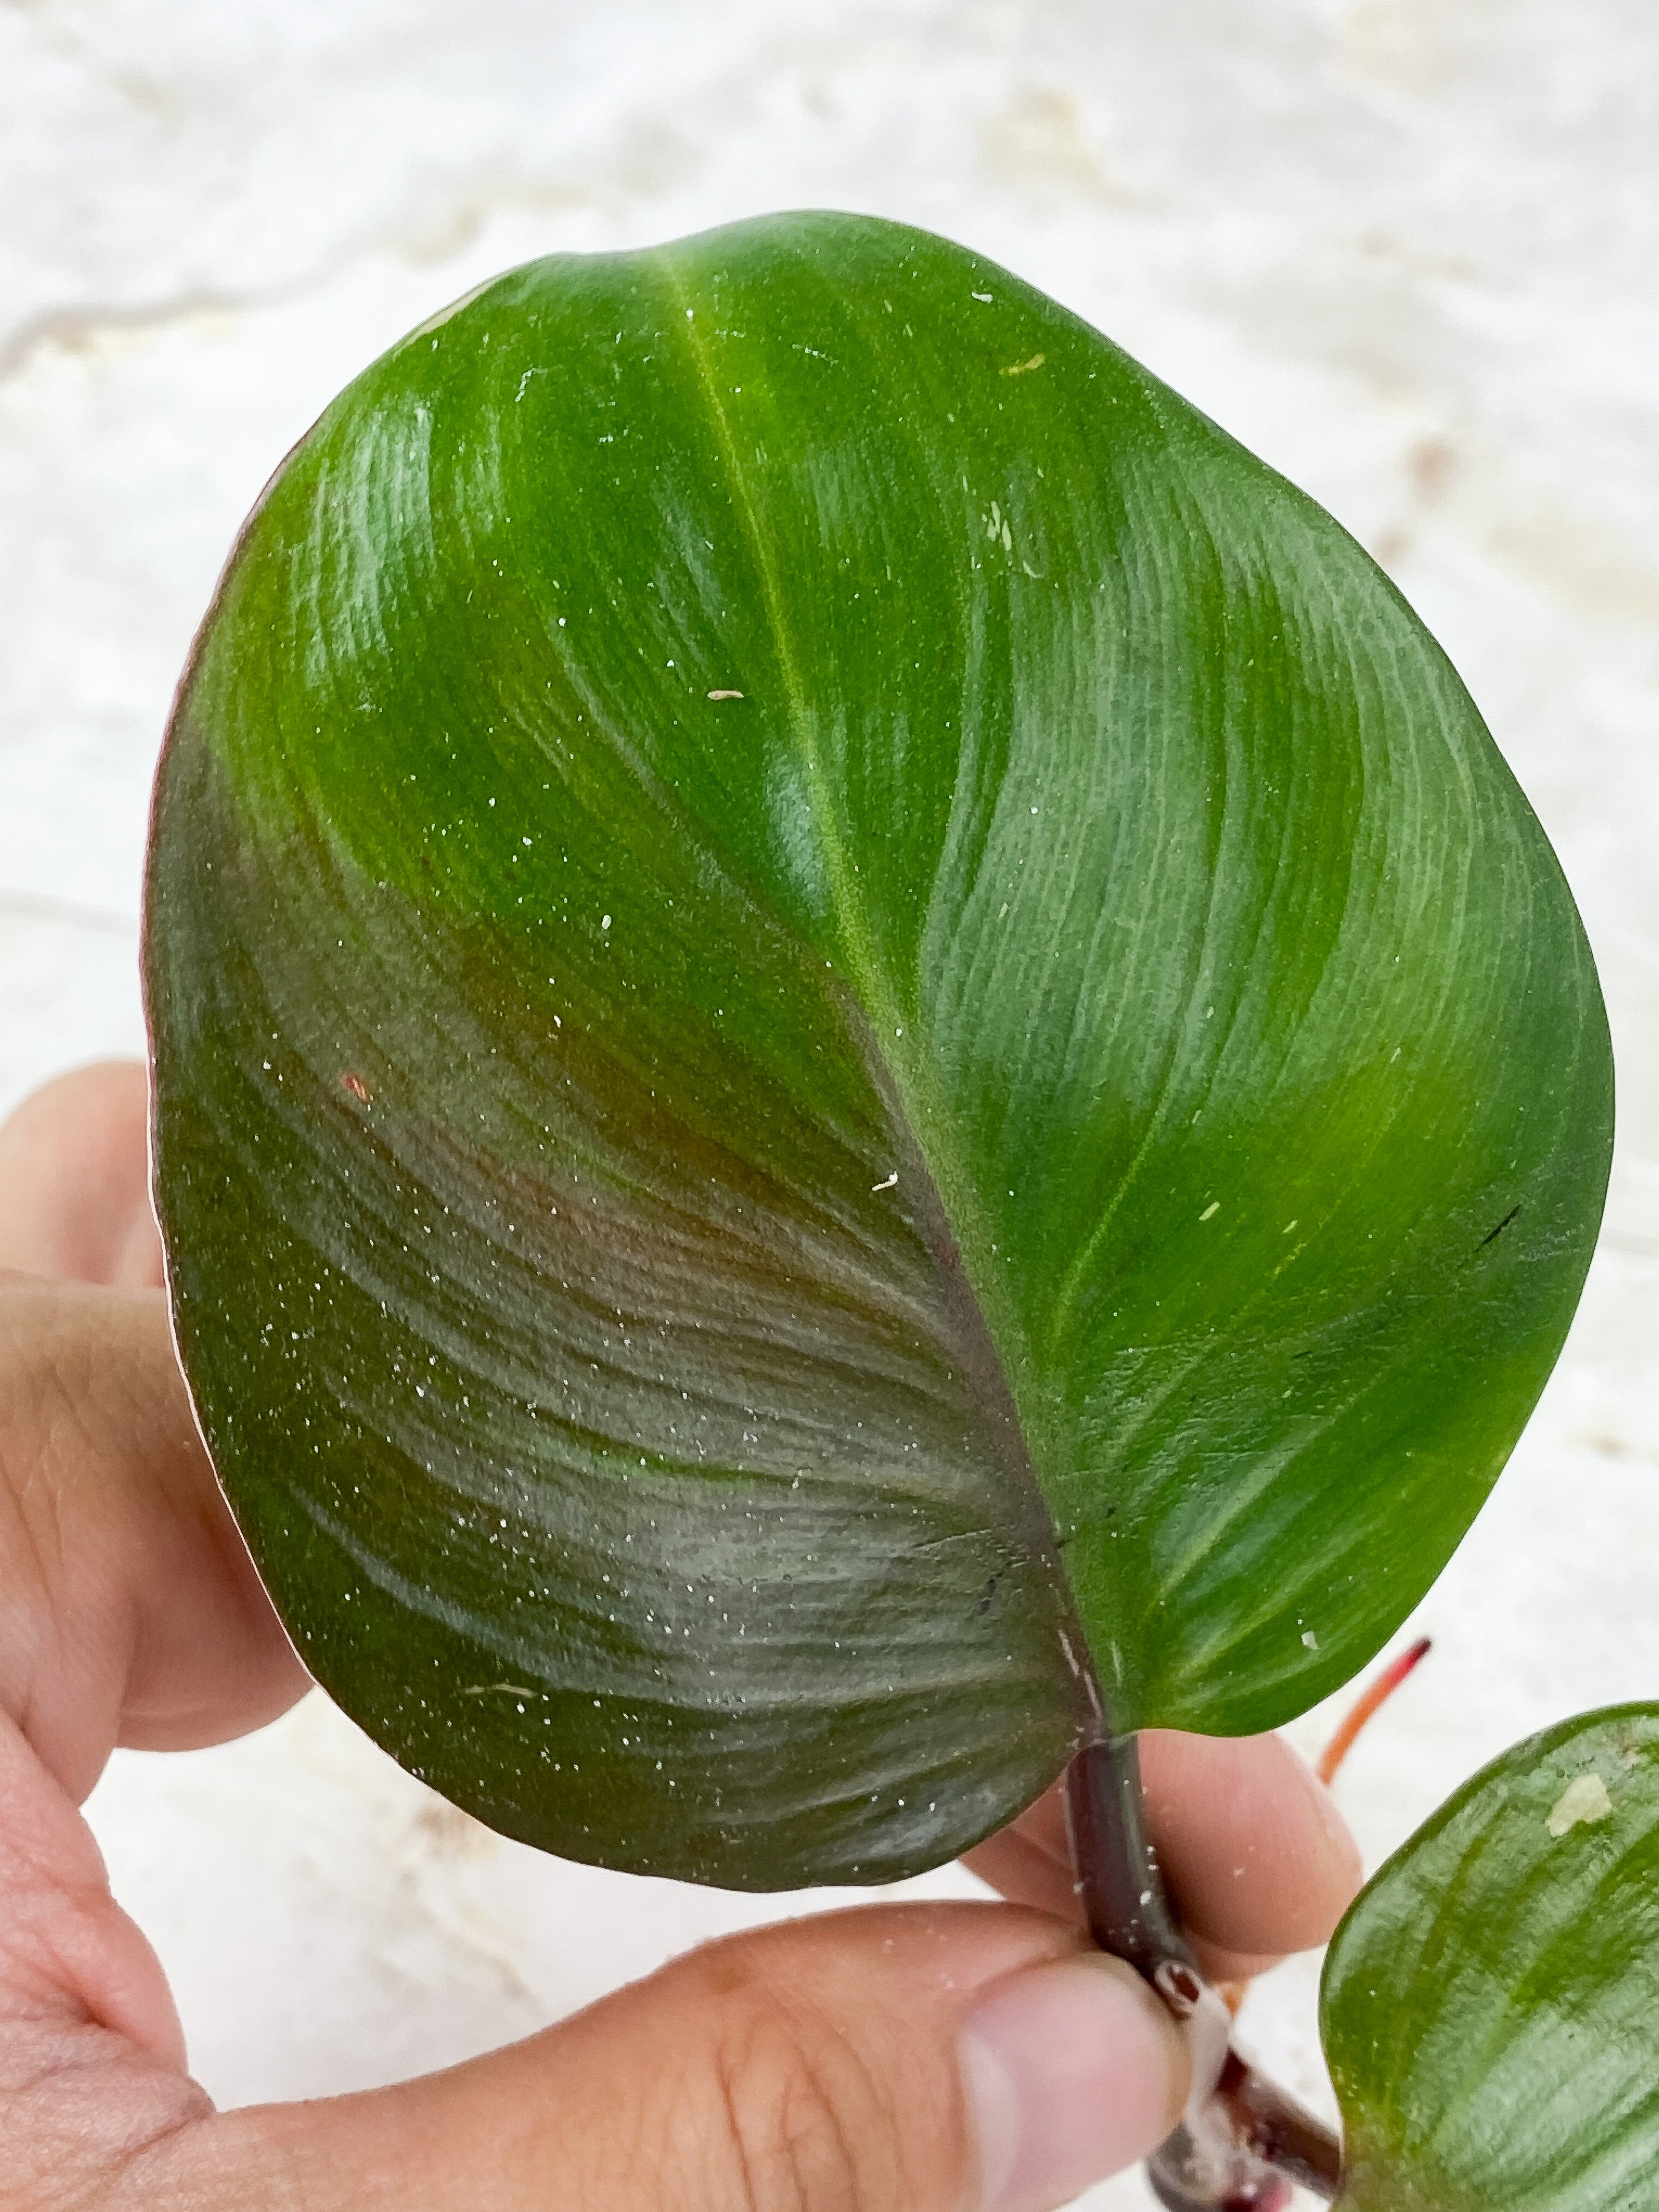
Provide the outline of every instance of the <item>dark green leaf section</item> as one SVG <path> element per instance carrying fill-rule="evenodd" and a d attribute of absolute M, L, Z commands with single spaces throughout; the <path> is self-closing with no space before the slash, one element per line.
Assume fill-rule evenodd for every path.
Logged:
<path fill-rule="evenodd" d="M 1468 1783 L 1377 1874 L 1339 1929 L 1325 1965 L 1322 2011 L 1326 2050 L 1345 2116 L 1346 2172 L 1340 2205 L 1350 2212 L 1650 2212 L 1659 2169 L 1659 2070 L 1655 2064 L 1655 2022 L 1659 2020 L 1659 1708 L 1638 1705 L 1583 1716 L 1517 1745 Z"/>
<path fill-rule="evenodd" d="M 897 1139 L 852 1048 L 833 981 L 677 836 L 671 811 L 632 852 L 603 839 L 611 888 L 564 872 L 524 894 L 538 975 L 507 925 L 349 873 L 313 816 L 279 860 L 237 830 L 212 753 L 178 747 L 163 805 L 190 853 L 165 891 L 159 931 L 216 952 L 190 992 L 190 1082 L 162 1109 L 178 1325 L 218 1462 L 307 1661 L 362 1723 L 436 1786 L 499 1827 L 563 1853 L 739 1886 L 819 1877 L 866 1881 L 952 1851 L 1033 1795 L 1066 1758 L 1086 1717 L 1070 1601 L 1035 1496 L 996 1460 L 934 1266 L 889 1178 Z M 264 964 L 221 921 L 298 908 L 305 933 Z M 503 854 L 535 852 L 522 802 L 501 825 Z M 453 885 L 441 816 L 433 865 Z M 616 818 L 602 789 L 586 835 Z"/>
<path fill-rule="evenodd" d="M 213 1450 L 294 1632 L 326 1683 L 398 1755 L 498 1825 L 578 1855 L 749 1884 L 897 1873 L 957 1849 L 1032 1796 L 1093 1722 L 1076 1662 L 1086 1635 L 1116 1722 L 1249 1730 L 1284 1719 L 1361 1665 L 1438 1571 L 1508 1452 L 1558 1350 L 1587 1261 L 1607 1170 L 1611 1079 L 1595 973 L 1553 858 L 1449 666 L 1384 579 L 1333 523 L 1094 332 L 987 262 L 893 225 L 813 215 L 767 219 L 644 254 L 547 260 L 507 276 L 392 350 L 343 396 L 281 471 L 236 551 L 181 694 L 157 797 L 147 960 L 157 1070 L 158 1183 L 185 1357 Z"/>

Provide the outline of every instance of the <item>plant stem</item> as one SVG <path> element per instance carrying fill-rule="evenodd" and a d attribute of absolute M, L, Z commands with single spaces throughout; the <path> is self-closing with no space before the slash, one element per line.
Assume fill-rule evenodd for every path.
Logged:
<path fill-rule="evenodd" d="M 1146 1829 L 1137 1735 L 1128 1735 L 1088 1745 L 1074 1758 L 1067 1775 L 1067 1808 L 1074 1862 L 1091 1935 L 1100 1948 L 1125 1960 L 1155 1986 L 1158 1968 L 1169 1963 L 1197 1976 L 1195 1959 L 1170 1909 L 1154 1848 Z"/>
<path fill-rule="evenodd" d="M 1328 2203 L 1337 2197 L 1341 2180 L 1341 2145 L 1330 2130 L 1231 2049 L 1216 2093 L 1233 2114 L 1243 2141 L 1267 2165 Z"/>
<path fill-rule="evenodd" d="M 1329 2202 L 1340 2186 L 1340 2145 L 1331 2131 L 1240 2057 L 1228 2041 L 1230 2018 L 1217 1993 L 1205 1982 L 1170 1903 L 1146 1823 L 1135 1735 L 1097 1741 L 1078 1753 L 1067 1772 L 1066 1796 L 1074 1863 L 1090 1933 L 1102 1949 L 1125 1960 L 1150 1984 L 1187 2027 L 1194 2062 L 1194 2088 L 1181 2124 L 1148 2163 L 1149 2179 L 1160 2200 L 1174 2212 L 1281 2212 L 1292 2180 Z"/>

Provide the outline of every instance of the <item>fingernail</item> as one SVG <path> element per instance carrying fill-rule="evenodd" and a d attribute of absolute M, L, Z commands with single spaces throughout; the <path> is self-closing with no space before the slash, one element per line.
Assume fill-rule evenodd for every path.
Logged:
<path fill-rule="evenodd" d="M 1185 2100 L 1189 2065 L 1178 2029 L 1160 2002 L 1127 1965 L 1098 1953 L 1081 1953 L 1025 1970 L 992 1986 L 970 2013 L 962 2033 L 962 2070 L 980 2155 L 979 2212 L 1051 2212 L 1092 2184 L 1146 2156 L 1171 2130 Z"/>

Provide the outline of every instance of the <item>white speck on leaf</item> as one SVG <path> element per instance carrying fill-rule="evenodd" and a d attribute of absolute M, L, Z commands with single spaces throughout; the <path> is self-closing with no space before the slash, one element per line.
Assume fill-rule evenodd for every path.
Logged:
<path fill-rule="evenodd" d="M 1200 1223 L 1208 1221 L 1219 1211 L 1219 1201 L 1212 1200 L 1199 1217 Z"/>
<path fill-rule="evenodd" d="M 1317 1652 L 1319 1646 L 1316 1635 L 1311 1629 L 1303 1632 L 1300 1641 L 1310 1651 Z"/>
<path fill-rule="evenodd" d="M 1613 1808 L 1607 1787 L 1599 1772 L 1593 1771 L 1573 1778 L 1548 1814 L 1546 1824 L 1551 1836 L 1559 1840 L 1576 1825 L 1595 1823 L 1610 1815 Z"/>
<path fill-rule="evenodd" d="M 734 700 L 742 701 L 745 696 L 739 690 L 726 689 L 710 690 L 707 694 L 708 699 L 713 702 L 719 702 Z"/>
<path fill-rule="evenodd" d="M 871 1187 L 872 1194 L 881 1192 L 896 1187 L 898 1181 L 897 1172 L 894 1171 L 884 1181 Z"/>

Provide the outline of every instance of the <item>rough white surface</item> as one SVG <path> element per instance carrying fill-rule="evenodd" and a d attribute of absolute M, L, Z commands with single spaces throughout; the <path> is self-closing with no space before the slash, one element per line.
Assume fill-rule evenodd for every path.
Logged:
<path fill-rule="evenodd" d="M 135 919 L 147 787 L 171 685 L 234 529 L 273 464 L 340 384 L 386 343 L 477 279 L 537 252 L 641 243 L 774 205 L 838 204 L 920 221 L 988 250 L 1098 323 L 1334 510 L 1392 570 L 1454 655 L 1558 845 L 1601 961 L 1621 1068 L 1621 1133 L 1607 1231 L 1569 1352 L 1490 1510 L 1421 1613 L 1437 1652 L 1355 1754 L 1343 1795 L 1373 1861 L 1480 1761 L 1527 1730 L 1584 1706 L 1659 1692 L 1659 1404 L 1646 1369 L 1659 1328 L 1659 18 L 1645 0 L 1028 0 L 1019 6 L 960 0 L 615 0 L 606 8 L 545 0 L 0 0 L 0 1106 L 82 1057 L 140 1048 Z M 201 2076 L 222 2100 L 299 2094 L 385 2080 L 514 2035 L 765 1906 L 563 1867 L 484 1836 L 435 1804 L 316 1699 L 259 1739 L 183 1759 L 118 1757 L 91 1807 L 118 1883 L 174 1972 Z M 1255 1993 L 1246 2024 L 1287 2075 L 1317 2093 L 1310 1967 L 1295 1965 Z M 1133 2178 L 1090 2200 L 1102 2208 L 1146 2201 Z"/>

